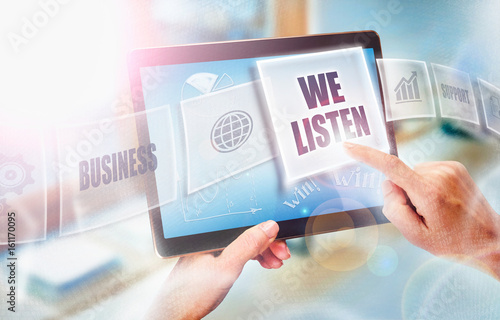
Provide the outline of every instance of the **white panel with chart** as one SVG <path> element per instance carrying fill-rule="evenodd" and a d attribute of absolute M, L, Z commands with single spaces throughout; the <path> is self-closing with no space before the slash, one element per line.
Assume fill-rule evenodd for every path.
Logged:
<path fill-rule="evenodd" d="M 433 96 L 428 73 L 426 63 L 422 61 L 407 60 L 401 59 L 378 59 L 377 62 L 380 74 L 386 110 L 386 115 L 387 121 L 425 117 L 435 117 L 436 115 Z"/>

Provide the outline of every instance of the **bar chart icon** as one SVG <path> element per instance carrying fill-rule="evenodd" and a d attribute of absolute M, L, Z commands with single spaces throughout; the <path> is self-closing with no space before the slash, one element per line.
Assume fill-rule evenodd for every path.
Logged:
<path fill-rule="evenodd" d="M 431 83 L 426 63 L 422 61 L 399 59 L 376 59 L 380 73 L 382 87 L 384 95 L 386 117 L 387 121 L 427 117 L 435 117 L 436 113 Z"/>
<path fill-rule="evenodd" d="M 412 76 L 408 79 L 402 77 L 400 81 L 394 90 L 396 93 L 396 97 L 397 103 L 416 102 L 421 102 L 419 89 L 417 79 L 417 72 L 412 70 Z"/>

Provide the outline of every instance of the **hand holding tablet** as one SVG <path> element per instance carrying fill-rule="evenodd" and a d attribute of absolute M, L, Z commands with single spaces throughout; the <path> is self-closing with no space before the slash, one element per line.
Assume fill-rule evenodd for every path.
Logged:
<path fill-rule="evenodd" d="M 157 145 L 158 168 L 147 178 L 146 189 L 156 252 L 162 257 L 179 256 L 196 252 L 219 250 L 227 246 L 248 228 L 267 220 L 274 220 L 281 226 L 277 239 L 283 239 L 389 222 L 381 213 L 383 200 L 380 189 L 382 174 L 347 157 L 340 144 L 347 140 L 396 154 L 394 135 L 391 123 L 385 123 L 376 59 L 382 58 L 380 40 L 374 31 L 191 45 L 137 50 L 131 53 L 129 61 L 132 90 L 135 94 L 134 110 L 145 117 L 137 117 L 138 139 L 141 145 Z M 320 215 L 322 223 L 314 223 Z"/>
<path fill-rule="evenodd" d="M 215 309 L 222 301 L 240 274 L 245 264 L 251 259 L 257 259 L 264 268 L 280 268 L 283 264 L 282 260 L 290 259 L 290 253 L 284 241 L 274 241 L 278 233 L 279 228 L 277 223 L 273 221 L 266 221 L 247 230 L 220 253 L 204 253 L 187 256 L 180 258 L 146 316 L 147 319 L 200 319 Z"/>

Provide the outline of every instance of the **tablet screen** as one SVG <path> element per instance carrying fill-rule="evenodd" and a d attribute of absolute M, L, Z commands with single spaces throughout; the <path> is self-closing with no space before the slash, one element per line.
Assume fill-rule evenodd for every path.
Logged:
<path fill-rule="evenodd" d="M 284 221 L 306 218 L 313 216 L 381 206 L 384 202 L 379 187 L 384 178 L 380 173 L 359 163 L 354 163 L 291 182 L 286 180 L 280 157 L 280 152 L 275 143 L 257 66 L 258 61 L 295 55 L 284 55 L 142 67 L 140 71 L 146 111 L 160 109 L 167 113 L 165 126 L 171 126 L 169 141 L 175 146 L 168 152 L 175 153 L 175 179 L 156 171 L 157 190 L 163 235 L 167 239 L 251 226 L 267 220 Z M 374 52 L 373 48 L 364 48 L 363 53 L 375 94 L 380 114 L 383 114 Z M 164 139 L 165 131 L 149 126 L 149 136 L 152 141 Z M 158 120 L 154 112 L 148 115 L 148 124 Z M 224 105 L 231 100 L 237 107 Z"/>
<path fill-rule="evenodd" d="M 342 140 L 363 144 L 397 155 L 392 124 L 386 123 L 376 63 L 382 56 L 379 37 L 373 30 L 356 32 L 175 46 L 134 50 L 129 57 L 129 68 L 139 147 L 131 151 L 145 178 L 143 182 L 147 198 L 155 248 L 160 257 L 169 257 L 224 248 L 249 227 L 270 219 L 277 221 L 280 228 L 277 238 L 283 239 L 366 226 L 388 222 L 382 213 L 383 198 L 380 187 L 384 178 L 380 173 L 349 158 L 342 149 Z"/>

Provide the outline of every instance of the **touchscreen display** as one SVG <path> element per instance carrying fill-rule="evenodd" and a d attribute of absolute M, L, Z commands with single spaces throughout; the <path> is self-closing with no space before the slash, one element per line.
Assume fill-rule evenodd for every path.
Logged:
<path fill-rule="evenodd" d="M 172 159 L 169 174 L 161 170 L 155 171 L 164 238 L 172 238 L 254 225 L 267 220 L 282 221 L 384 205 L 380 187 L 384 177 L 380 173 L 359 163 L 354 162 L 295 180 L 289 180 L 284 169 L 275 135 L 278 124 L 272 122 L 257 65 L 258 61 L 281 58 L 285 56 L 264 57 L 145 67 L 140 68 L 146 114 L 148 119 L 150 141 L 167 140 L 172 144 L 171 149 L 166 151 Z M 372 49 L 362 49 L 381 119 L 383 114 L 374 53 Z M 151 110 L 164 110 L 163 130 L 158 130 L 150 123 L 158 123 L 157 113 Z"/>

